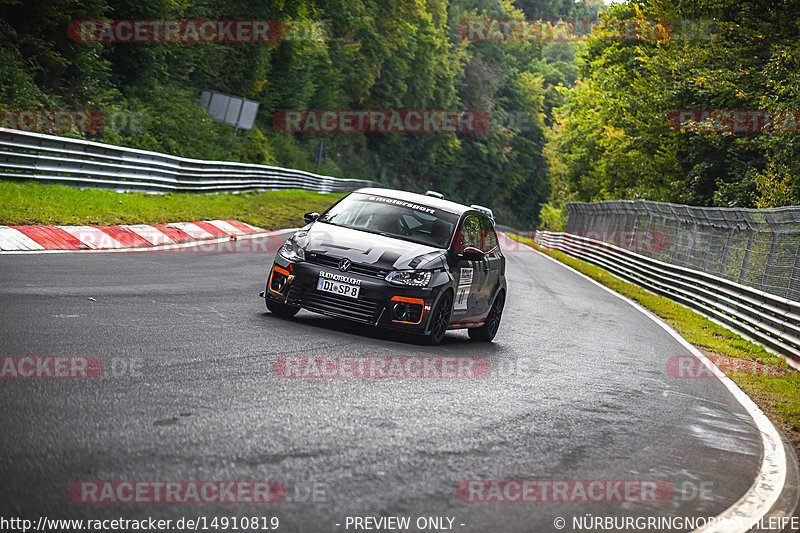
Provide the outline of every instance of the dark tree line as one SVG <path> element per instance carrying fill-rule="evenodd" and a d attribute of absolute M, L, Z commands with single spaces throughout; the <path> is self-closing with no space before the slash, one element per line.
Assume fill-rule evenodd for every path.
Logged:
<path fill-rule="evenodd" d="M 65 133 L 95 140 L 197 158 L 237 160 L 315 170 L 314 149 L 322 138 L 329 150 L 321 172 L 339 176 L 373 179 L 392 186 L 415 190 L 436 189 L 457 200 L 491 206 L 505 223 L 528 226 L 538 223 L 539 206 L 549 195 L 548 165 L 543 153 L 552 110 L 564 102 L 556 87 L 573 85 L 577 74 L 574 64 L 575 44 L 562 42 L 474 42 L 462 39 L 455 28 L 462 19 L 592 17 L 597 9 L 571 0 L 490 0 L 425 0 L 393 2 L 378 0 L 304 0 L 259 2 L 243 0 L 0 0 L 0 109 L 95 109 L 116 120 L 99 131 Z M 314 32 L 265 43 L 161 43 L 143 44 L 75 42 L 66 32 L 71 21 L 100 19 L 184 20 L 189 19 L 260 19 L 281 21 L 297 28 L 314 28 Z M 287 109 L 382 110 L 386 109 L 479 110 L 490 114 L 492 125 L 479 133 L 289 133 L 278 131 L 271 121 L 276 112 Z M 233 129 L 211 121 L 199 102 L 199 90 L 210 89 L 258 100 L 261 105 L 254 130 L 240 133 L 233 155 L 228 152 Z"/>

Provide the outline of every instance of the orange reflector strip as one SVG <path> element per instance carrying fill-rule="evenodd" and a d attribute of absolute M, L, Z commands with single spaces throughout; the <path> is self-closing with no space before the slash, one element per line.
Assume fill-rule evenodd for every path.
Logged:
<path fill-rule="evenodd" d="M 420 324 L 422 319 L 424 308 L 424 300 L 420 298 L 413 298 L 401 296 L 395 296 L 391 298 L 391 301 L 396 301 L 400 302 L 417 304 L 421 306 L 419 319 L 415 322 L 408 321 L 394 320 L 393 318 L 392 322 L 399 323 L 403 323 L 407 324 L 416 325 Z"/>
<path fill-rule="evenodd" d="M 272 272 L 271 271 L 268 287 L 270 291 L 279 295 L 283 296 L 283 293 L 277 291 L 272 288 L 272 281 L 275 271 L 288 277 L 290 275 L 288 271 L 276 265 L 275 265 Z"/>
<path fill-rule="evenodd" d="M 409 303 L 413 303 L 421 305 L 424 305 L 424 300 L 420 298 L 414 298 L 399 296 L 395 296 L 390 299 L 393 301 L 397 301 Z"/>

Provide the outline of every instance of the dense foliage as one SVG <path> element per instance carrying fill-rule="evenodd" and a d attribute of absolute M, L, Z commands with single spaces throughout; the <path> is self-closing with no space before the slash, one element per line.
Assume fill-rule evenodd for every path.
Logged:
<path fill-rule="evenodd" d="M 551 206 L 542 213 L 551 217 L 564 201 L 642 198 L 705 206 L 772 207 L 800 203 L 800 126 L 790 115 L 773 131 L 741 131 L 722 120 L 697 119 L 694 127 L 670 127 L 669 121 L 678 110 L 739 110 L 769 112 L 800 109 L 800 3 L 795 1 L 739 0 L 649 0 L 638 5 L 628 2 L 605 11 L 603 18 L 639 20 L 643 29 L 649 21 L 664 20 L 659 39 L 621 40 L 593 37 L 577 58 L 580 82 L 568 91 L 547 148 L 552 176 Z"/>
<path fill-rule="evenodd" d="M 334 175 L 374 179 L 388 185 L 416 190 L 436 189 L 457 200 L 491 206 L 505 223 L 529 225 L 538 223 L 539 206 L 549 195 L 549 176 L 543 149 L 551 109 L 564 101 L 555 87 L 575 82 L 574 47 L 571 43 L 513 42 L 473 42 L 461 38 L 455 29 L 461 19 L 592 16 L 595 10 L 572 0 L 516 1 L 525 13 L 510 0 L 422 0 L 394 2 L 379 0 L 95 0 L 0 0 L 0 109 L 95 109 L 108 118 L 101 131 L 66 133 L 100 141 L 206 159 L 229 159 L 315 170 L 314 149 L 322 138 L 329 150 L 320 172 Z M 66 31 L 71 21 L 101 19 L 185 20 L 190 19 L 267 19 L 313 29 L 273 43 L 90 43 L 71 40 Z M 273 115 L 285 109 L 384 110 L 388 109 L 483 110 L 493 118 L 490 129 L 477 133 L 282 133 L 273 127 Z M 261 105 L 254 130 L 240 132 L 233 155 L 229 153 L 233 128 L 212 121 L 200 104 L 200 89 L 209 89 L 257 100 Z"/>

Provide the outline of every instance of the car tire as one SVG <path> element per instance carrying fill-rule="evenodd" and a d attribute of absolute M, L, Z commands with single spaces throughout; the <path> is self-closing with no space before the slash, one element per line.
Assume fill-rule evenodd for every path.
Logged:
<path fill-rule="evenodd" d="M 501 320 L 505 299 L 505 292 L 501 290 L 496 297 L 483 326 L 476 328 L 468 329 L 468 335 L 473 340 L 487 342 L 492 341 L 496 334 Z"/>
<path fill-rule="evenodd" d="M 433 311 L 430 324 L 430 331 L 426 338 L 427 344 L 435 346 L 440 344 L 443 340 L 449 324 L 453 298 L 452 293 L 448 290 L 440 299 Z"/>
<path fill-rule="evenodd" d="M 274 314 L 280 317 L 285 318 L 290 318 L 294 316 L 299 312 L 300 308 L 298 307 L 288 305 L 278 302 L 271 300 L 268 297 L 266 300 L 266 306 L 269 311 Z"/>

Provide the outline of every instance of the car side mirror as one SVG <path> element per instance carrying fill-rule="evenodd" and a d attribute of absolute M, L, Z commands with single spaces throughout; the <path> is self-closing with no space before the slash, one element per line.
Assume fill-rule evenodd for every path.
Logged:
<path fill-rule="evenodd" d="M 320 216 L 320 214 L 316 212 L 310 212 L 304 214 L 304 222 L 307 223 L 311 223 L 317 220 Z"/>
<path fill-rule="evenodd" d="M 465 259 L 470 260 L 478 260 L 483 259 L 485 255 L 484 252 L 477 248 L 472 246 L 468 246 L 459 252 L 459 255 Z"/>

